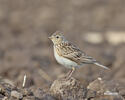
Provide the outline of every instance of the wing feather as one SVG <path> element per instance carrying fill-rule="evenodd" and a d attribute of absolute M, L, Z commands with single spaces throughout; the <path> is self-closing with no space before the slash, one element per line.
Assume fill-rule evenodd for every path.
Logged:
<path fill-rule="evenodd" d="M 77 47 L 71 43 L 67 42 L 65 42 L 56 47 L 57 49 L 56 48 L 57 53 L 61 56 L 69 59 L 74 61 L 75 62 L 79 64 L 85 63 L 86 64 L 91 64 L 95 62 L 96 62 L 96 60 L 92 58 L 93 57 L 87 55 L 87 54 L 83 52 Z"/>

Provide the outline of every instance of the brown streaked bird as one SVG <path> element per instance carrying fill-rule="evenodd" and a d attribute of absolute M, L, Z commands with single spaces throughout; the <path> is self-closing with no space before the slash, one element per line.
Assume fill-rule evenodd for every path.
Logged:
<path fill-rule="evenodd" d="M 60 63 L 60 64 L 65 66 L 66 68 L 70 68 L 71 70 L 68 74 L 67 78 L 69 79 L 72 75 L 72 73 L 76 70 L 74 69 L 81 67 L 79 66 L 83 66 L 87 64 L 94 64 L 103 68 L 108 69 L 109 69 L 109 68 L 103 65 L 96 61 L 93 57 L 89 56 L 84 52 L 82 51 L 76 46 L 67 40 L 64 36 L 62 32 L 58 31 L 57 31 L 54 33 L 49 37 L 52 41 L 54 45 L 53 48 L 54 46 L 54 55 L 58 63 Z"/>

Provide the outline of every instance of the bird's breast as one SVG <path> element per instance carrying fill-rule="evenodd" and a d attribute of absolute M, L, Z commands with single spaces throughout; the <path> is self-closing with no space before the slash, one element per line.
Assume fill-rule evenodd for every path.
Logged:
<path fill-rule="evenodd" d="M 75 67 L 79 66 L 78 65 L 76 62 L 72 61 L 69 59 L 65 58 L 61 56 L 56 52 L 56 48 L 54 46 L 54 55 L 58 63 L 63 65 L 68 68 Z"/>

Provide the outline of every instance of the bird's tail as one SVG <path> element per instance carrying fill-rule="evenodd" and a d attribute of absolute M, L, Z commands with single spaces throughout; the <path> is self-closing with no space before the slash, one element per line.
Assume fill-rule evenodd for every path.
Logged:
<path fill-rule="evenodd" d="M 106 68 L 104 69 L 111 70 L 109 68 L 97 62 L 94 63 L 94 64 L 103 68 Z"/>

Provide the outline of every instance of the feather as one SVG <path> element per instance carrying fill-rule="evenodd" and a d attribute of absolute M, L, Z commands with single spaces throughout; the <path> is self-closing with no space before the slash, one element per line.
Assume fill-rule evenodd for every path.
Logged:
<path fill-rule="evenodd" d="M 110 70 L 109 68 L 97 62 L 94 63 L 94 64 L 101 67 L 105 69 Z"/>

